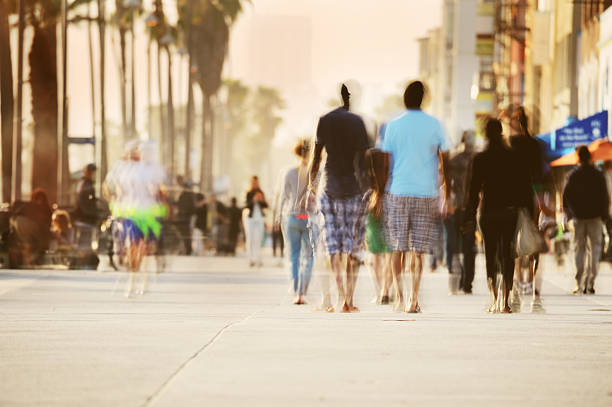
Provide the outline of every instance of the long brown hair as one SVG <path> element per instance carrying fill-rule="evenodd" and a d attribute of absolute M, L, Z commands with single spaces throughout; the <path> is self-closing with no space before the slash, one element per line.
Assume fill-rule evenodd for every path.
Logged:
<path fill-rule="evenodd" d="M 389 154 L 378 149 L 373 148 L 368 150 L 365 155 L 366 163 L 368 167 L 368 171 L 370 186 L 372 192 L 370 197 L 369 210 L 376 218 L 381 218 L 382 215 L 383 199 L 389 177 L 390 161 Z"/>

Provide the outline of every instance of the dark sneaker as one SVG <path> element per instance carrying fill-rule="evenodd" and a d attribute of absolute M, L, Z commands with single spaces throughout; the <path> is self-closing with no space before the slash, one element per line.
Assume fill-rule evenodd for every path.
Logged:
<path fill-rule="evenodd" d="M 594 288 L 590 287 L 592 288 L 588 288 L 586 291 L 586 293 L 590 295 L 594 295 L 595 293 L 595 292 Z"/>

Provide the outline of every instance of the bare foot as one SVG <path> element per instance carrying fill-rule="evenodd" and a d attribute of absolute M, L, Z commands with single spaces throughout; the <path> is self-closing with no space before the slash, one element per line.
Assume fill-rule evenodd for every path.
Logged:
<path fill-rule="evenodd" d="M 313 307 L 313 311 L 333 312 L 335 312 L 335 308 L 329 303 L 324 303 L 326 302 L 322 303 L 318 306 Z"/>
<path fill-rule="evenodd" d="M 360 312 L 359 308 L 353 305 L 350 308 L 351 312 Z"/>
<path fill-rule="evenodd" d="M 489 307 L 487 310 L 488 313 L 496 313 L 497 311 L 497 307 L 496 302 L 493 302 Z"/>
<path fill-rule="evenodd" d="M 421 311 L 420 307 L 417 302 L 416 304 L 411 304 L 410 308 L 405 312 L 409 313 L 421 313 Z"/>
<path fill-rule="evenodd" d="M 512 309 L 509 305 L 505 305 L 500 311 L 500 313 L 508 314 L 513 313 Z"/>
<path fill-rule="evenodd" d="M 346 304 L 345 303 L 342 307 L 340 312 L 344 313 L 348 313 L 352 312 L 350 307 Z"/>
<path fill-rule="evenodd" d="M 397 302 L 396 302 L 393 308 L 393 310 L 397 312 L 401 312 L 405 310 L 405 304 L 403 301 L 399 301 Z"/>

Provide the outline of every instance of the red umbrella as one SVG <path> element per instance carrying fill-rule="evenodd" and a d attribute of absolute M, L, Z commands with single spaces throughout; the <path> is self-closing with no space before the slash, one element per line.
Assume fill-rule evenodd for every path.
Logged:
<path fill-rule="evenodd" d="M 591 153 L 593 161 L 605 161 L 612 160 L 612 143 L 605 139 L 599 139 L 590 144 L 588 148 Z M 577 153 L 573 152 L 560 157 L 549 164 L 554 167 L 561 166 L 570 166 L 577 165 L 578 161 Z"/>

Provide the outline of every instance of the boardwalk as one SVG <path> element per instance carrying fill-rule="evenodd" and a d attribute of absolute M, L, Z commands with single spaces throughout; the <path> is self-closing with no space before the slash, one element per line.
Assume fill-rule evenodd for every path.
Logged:
<path fill-rule="evenodd" d="M 524 313 L 512 315 L 489 315 L 484 312 L 487 298 L 480 260 L 474 296 L 447 296 L 447 274 L 426 274 L 423 283 L 422 315 L 394 314 L 390 308 L 371 304 L 372 289 L 368 273 L 361 274 L 357 291 L 361 313 L 348 315 L 313 312 L 310 305 L 299 307 L 290 304 L 286 274 L 281 268 L 246 269 L 244 259 L 171 259 L 169 271 L 160 275 L 147 296 L 129 300 L 112 294 L 116 273 L 52 271 L 0 271 L 0 406 L 367 406 L 578 406 L 612 406 L 612 271 L 603 266 L 596 296 L 571 296 L 567 271 L 557 271 L 545 262 L 545 314 Z M 317 299 L 318 285 L 315 281 L 311 303 Z"/>

